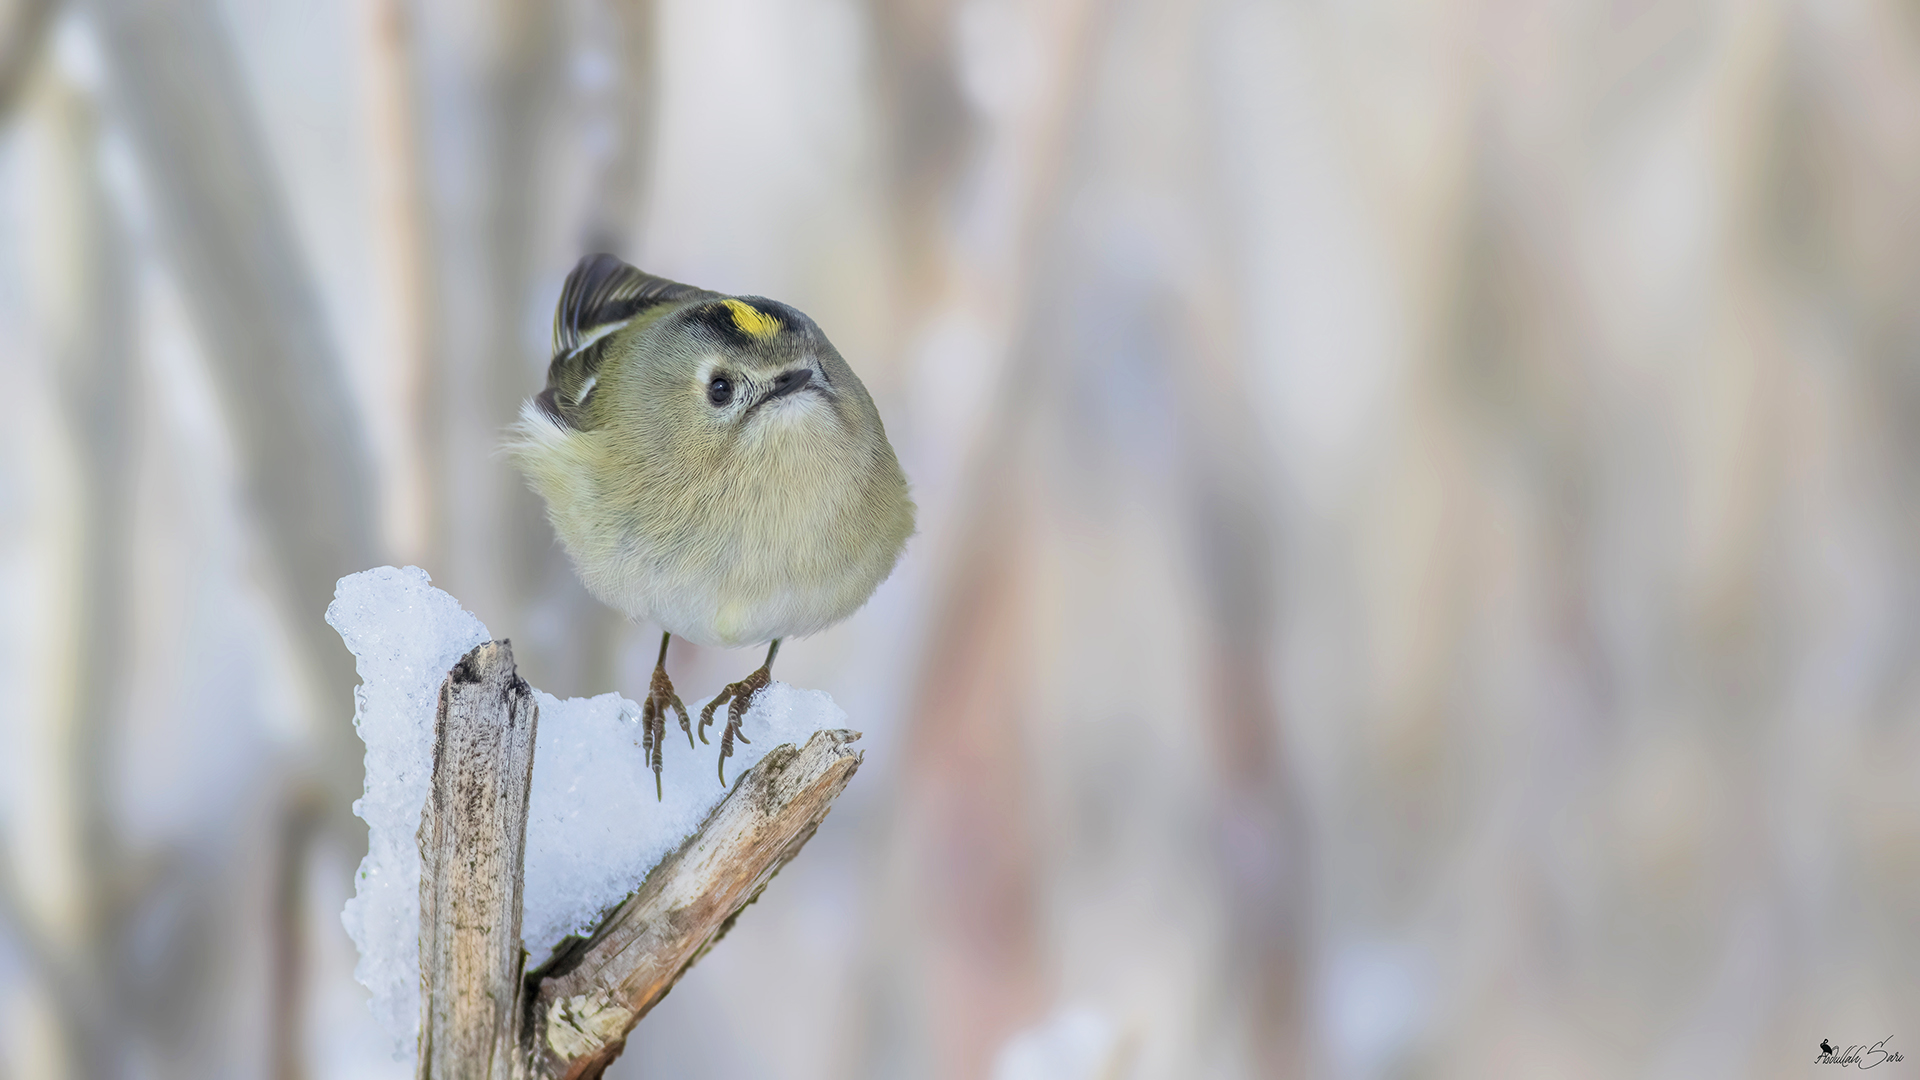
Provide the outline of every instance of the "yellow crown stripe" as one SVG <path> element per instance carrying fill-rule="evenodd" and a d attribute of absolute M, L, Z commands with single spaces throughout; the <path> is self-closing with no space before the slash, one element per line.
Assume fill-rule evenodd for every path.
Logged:
<path fill-rule="evenodd" d="M 781 323 L 775 318 L 760 311 L 751 305 L 739 299 L 728 298 L 721 301 L 731 312 L 735 324 L 738 329 L 752 337 L 763 340 L 771 337 L 780 331 Z"/>

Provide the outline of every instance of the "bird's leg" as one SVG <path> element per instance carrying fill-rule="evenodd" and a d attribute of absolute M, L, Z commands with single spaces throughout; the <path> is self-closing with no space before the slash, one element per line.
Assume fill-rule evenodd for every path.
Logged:
<path fill-rule="evenodd" d="M 724 762 L 732 753 L 734 740 L 738 738 L 742 743 L 751 743 L 740 729 L 752 698 L 771 683 L 771 665 L 782 642 L 776 638 L 770 645 L 766 659 L 762 666 L 740 681 L 729 684 L 703 708 L 700 729 L 701 740 L 705 741 L 705 729 L 713 720 L 713 713 L 721 703 L 729 702 L 728 721 L 722 733 L 718 769 L 721 785 L 725 785 Z"/>
<path fill-rule="evenodd" d="M 656 777 L 656 799 L 663 799 L 661 778 L 663 746 L 666 716 L 669 709 L 677 713 L 682 731 L 688 735 L 690 748 L 694 746 L 690 716 L 682 701 L 675 692 L 664 666 L 670 633 L 664 633 L 657 664 L 650 683 L 649 691 L 642 705 L 643 741 L 643 752 Z"/>

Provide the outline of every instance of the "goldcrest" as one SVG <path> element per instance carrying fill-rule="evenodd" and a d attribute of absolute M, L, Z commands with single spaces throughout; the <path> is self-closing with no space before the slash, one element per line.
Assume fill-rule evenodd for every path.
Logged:
<path fill-rule="evenodd" d="M 568 276 L 556 311 L 554 352 L 544 390 L 525 404 L 506 451 L 547 504 L 549 518 L 591 594 L 631 617 L 652 621 L 664 630 L 658 662 L 642 710 L 644 742 L 658 784 L 666 713 L 671 707 L 692 744 L 690 719 L 665 672 L 666 647 L 673 634 L 709 646 L 740 647 L 771 643 L 763 666 L 728 686 L 702 711 L 701 741 L 718 705 L 730 703 L 720 746 L 720 778 L 750 701 L 767 684 L 780 641 L 831 627 L 858 610 L 893 569 L 914 526 L 915 507 L 877 410 L 862 383 L 811 318 L 789 306 L 757 296 L 728 296 L 648 275 L 607 254 L 586 256 Z"/>

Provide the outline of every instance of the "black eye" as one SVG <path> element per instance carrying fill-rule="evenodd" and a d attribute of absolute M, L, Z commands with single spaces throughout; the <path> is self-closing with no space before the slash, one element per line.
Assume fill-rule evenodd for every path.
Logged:
<path fill-rule="evenodd" d="M 729 379 L 724 376 L 716 376 L 710 381 L 707 392 L 710 403 L 716 407 L 726 406 L 733 398 L 733 385 Z"/>

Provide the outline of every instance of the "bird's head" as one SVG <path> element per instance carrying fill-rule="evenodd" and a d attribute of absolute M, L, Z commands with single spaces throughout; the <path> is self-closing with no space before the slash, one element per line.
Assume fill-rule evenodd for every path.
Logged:
<path fill-rule="evenodd" d="M 742 449 L 770 441 L 783 442 L 810 432 L 823 435 L 843 426 L 839 396 L 848 390 L 845 366 L 813 321 L 789 306 L 759 297 L 727 297 L 691 304 L 654 329 L 658 336 L 679 339 L 669 351 L 684 360 L 670 367 L 674 385 L 657 385 L 650 390 L 678 400 L 672 410 L 693 426 L 704 429 L 712 443 L 731 443 Z"/>
<path fill-rule="evenodd" d="M 878 431 L 878 417 L 861 383 L 810 317 L 787 305 L 756 296 L 724 296 L 694 300 L 631 332 L 630 340 L 615 343 L 621 354 L 602 379 L 612 381 L 606 414 L 610 422 L 650 432 L 652 451 L 695 467 L 754 466 L 794 458 L 812 459 L 823 465 L 865 446 Z"/>
<path fill-rule="evenodd" d="M 609 255 L 584 258 L 567 281 L 556 315 L 555 350 L 547 390 L 536 399 L 539 410 L 561 429 L 607 432 L 633 461 L 695 470 L 748 469 L 780 463 L 813 471 L 855 466 L 886 444 L 878 415 L 862 384 L 813 320 L 789 305 L 757 296 L 730 296 L 650 276 Z"/>

